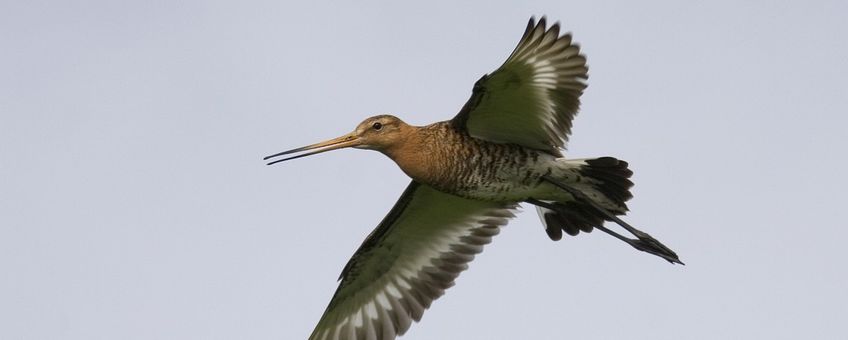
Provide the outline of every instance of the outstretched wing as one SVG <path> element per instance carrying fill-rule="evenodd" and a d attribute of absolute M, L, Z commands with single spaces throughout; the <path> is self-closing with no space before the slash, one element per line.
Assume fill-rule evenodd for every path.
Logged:
<path fill-rule="evenodd" d="M 500 143 L 513 143 L 559 155 L 559 149 L 564 147 L 571 130 L 572 120 L 579 108 L 579 98 L 586 86 L 588 68 L 585 57 L 580 54 L 579 45 L 572 43 L 571 34 L 559 35 L 559 22 L 546 29 L 546 20 L 543 16 L 536 25 L 532 17 L 520 42 L 505 63 L 490 75 L 485 75 L 475 83 L 471 97 L 451 122 L 457 129 L 464 129 L 473 137 Z"/>
<path fill-rule="evenodd" d="M 340 278 L 341 282 L 329 305 L 309 339 L 314 340 L 391 340 L 405 332 L 413 321 L 419 321 L 425 309 L 448 288 L 454 284 L 454 280 L 467 265 L 500 230 L 512 216 L 517 205 L 466 199 L 440 192 L 426 185 L 413 181 L 385 218 L 366 239 L 347 264 Z"/>

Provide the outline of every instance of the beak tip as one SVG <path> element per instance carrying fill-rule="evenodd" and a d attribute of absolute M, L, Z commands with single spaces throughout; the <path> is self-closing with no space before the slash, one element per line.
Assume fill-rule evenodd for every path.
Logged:
<path fill-rule="evenodd" d="M 280 156 L 306 151 L 313 150 L 313 151 L 290 157 L 274 160 L 267 163 L 267 165 L 271 165 L 285 161 L 321 153 L 332 150 L 348 147 L 353 147 L 358 145 L 355 139 L 353 139 L 347 135 L 341 137 L 326 141 L 278 153 L 263 158 L 264 161 Z"/>

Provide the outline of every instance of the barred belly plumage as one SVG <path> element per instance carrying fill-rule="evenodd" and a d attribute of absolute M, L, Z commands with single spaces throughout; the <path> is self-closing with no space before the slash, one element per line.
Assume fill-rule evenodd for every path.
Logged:
<path fill-rule="evenodd" d="M 433 132 L 431 162 L 440 166 L 432 167 L 431 175 L 419 180 L 441 191 L 468 198 L 491 201 L 520 201 L 530 197 L 539 190 L 542 176 L 551 172 L 555 161 L 555 156 L 546 153 L 529 149 L 513 144 L 505 144 L 489 142 L 474 138 L 464 133 L 457 132 L 446 125 L 431 126 Z"/>

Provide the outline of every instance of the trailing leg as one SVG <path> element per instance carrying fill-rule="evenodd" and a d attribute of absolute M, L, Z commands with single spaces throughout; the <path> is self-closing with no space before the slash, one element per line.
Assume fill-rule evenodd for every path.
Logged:
<path fill-rule="evenodd" d="M 639 250 L 650 253 L 663 258 L 672 263 L 684 264 L 679 259 L 676 253 L 648 234 L 639 230 L 625 222 L 589 197 L 581 191 L 567 184 L 557 180 L 549 176 L 543 176 L 544 180 L 565 191 L 575 198 L 576 200 L 589 206 L 609 220 L 615 222 L 632 234 L 638 238 L 634 239 L 627 238 L 608 229 L 599 224 L 594 227 L 619 239 L 629 244 Z M 531 199 L 526 202 L 548 209 L 556 211 L 557 205 Z"/>

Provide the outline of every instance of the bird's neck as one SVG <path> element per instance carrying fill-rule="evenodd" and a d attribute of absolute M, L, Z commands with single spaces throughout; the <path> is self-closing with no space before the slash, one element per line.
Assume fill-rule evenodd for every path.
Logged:
<path fill-rule="evenodd" d="M 411 179 L 437 187 L 447 161 L 443 157 L 449 154 L 445 147 L 457 139 L 456 132 L 443 122 L 421 127 L 409 126 L 402 139 L 382 152 L 392 159 Z"/>

